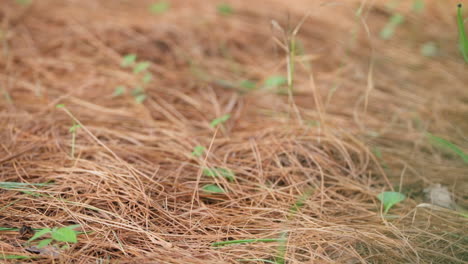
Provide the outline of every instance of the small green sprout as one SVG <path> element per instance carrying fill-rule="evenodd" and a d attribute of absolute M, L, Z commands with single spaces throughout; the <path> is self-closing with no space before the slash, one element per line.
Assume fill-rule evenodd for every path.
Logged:
<path fill-rule="evenodd" d="M 69 129 L 69 131 L 72 135 L 72 140 L 71 153 L 71 157 L 74 158 L 75 151 L 76 139 L 77 129 L 81 127 L 80 125 L 75 123 Z"/>
<path fill-rule="evenodd" d="M 459 44 L 461 52 L 466 63 L 467 62 L 468 64 L 468 37 L 465 29 L 463 16 L 462 15 L 462 3 L 458 4 L 457 15 L 457 21 L 459 33 Z"/>
<path fill-rule="evenodd" d="M 287 78 L 283 76 L 271 76 L 265 80 L 264 86 L 268 88 L 277 87 L 279 87 L 287 84 L 288 82 Z"/>
<path fill-rule="evenodd" d="M 6 255 L 2 253 L 0 256 L 0 259 L 6 260 L 9 259 L 28 259 L 37 258 L 34 256 L 17 255 Z"/>
<path fill-rule="evenodd" d="M 239 83 L 239 84 L 241 87 L 246 89 L 247 90 L 252 90 L 256 89 L 257 84 L 255 82 L 248 80 L 244 80 Z"/>
<path fill-rule="evenodd" d="M 438 48 L 435 42 L 430 41 L 423 44 L 420 51 L 423 56 L 427 57 L 431 57 L 436 56 L 438 52 Z"/>
<path fill-rule="evenodd" d="M 115 97 L 120 96 L 124 94 L 125 94 L 126 90 L 125 86 L 119 85 L 121 86 L 118 86 L 116 87 L 114 92 L 113 95 Z"/>
<path fill-rule="evenodd" d="M 397 192 L 383 192 L 376 196 L 382 202 L 384 209 L 384 214 L 388 214 L 386 213 L 395 205 L 401 202 L 406 199 L 406 196 L 404 194 Z"/>
<path fill-rule="evenodd" d="M 402 24 L 403 23 L 405 19 L 403 15 L 398 13 L 395 13 L 390 19 L 381 31 L 380 33 L 380 37 L 385 40 L 390 39 L 393 35 L 398 25 Z"/>
<path fill-rule="evenodd" d="M 165 1 L 159 1 L 161 2 L 154 3 L 151 5 L 150 6 L 150 12 L 154 14 L 161 14 L 169 10 L 170 6 L 170 3 Z"/>
<path fill-rule="evenodd" d="M 149 67 L 151 65 L 150 62 L 144 61 L 142 62 L 138 62 L 134 67 L 133 71 L 136 75 L 137 74 L 141 72 L 146 71 Z"/>
<path fill-rule="evenodd" d="M 198 145 L 196 146 L 195 146 L 193 150 L 192 155 L 196 157 L 201 157 L 205 151 L 207 149 L 204 146 Z"/>
<path fill-rule="evenodd" d="M 128 55 L 124 56 L 121 62 L 121 66 L 125 68 L 125 67 L 129 67 L 133 65 L 136 61 L 137 57 L 135 54 L 126 54 Z"/>
<path fill-rule="evenodd" d="M 226 114 L 222 116 L 214 119 L 214 120 L 211 121 L 210 126 L 214 128 L 215 127 L 219 125 L 224 123 L 230 119 L 231 115 L 230 114 Z"/>
<path fill-rule="evenodd" d="M 419 13 L 423 11 L 425 6 L 425 4 L 424 0 L 415 0 L 413 1 L 412 10 L 415 12 L 419 12 Z"/>
<path fill-rule="evenodd" d="M 208 184 L 206 185 L 205 185 L 201 188 L 202 190 L 203 191 L 207 193 L 226 193 L 226 191 L 215 184 Z"/>
<path fill-rule="evenodd" d="M 153 78 L 151 73 L 147 72 L 147 74 L 146 72 L 142 79 L 143 84 L 147 84 L 151 82 Z"/>
<path fill-rule="evenodd" d="M 136 103 L 140 104 L 144 102 L 146 100 L 147 96 L 144 94 L 140 94 L 136 96 L 135 95 L 135 99 L 134 97 Z"/>
<path fill-rule="evenodd" d="M 38 231 L 28 240 L 29 243 L 42 237 L 48 235 L 51 237 L 40 240 L 36 246 L 40 248 L 46 246 L 53 242 L 56 243 L 64 242 L 67 243 L 77 243 L 77 237 L 78 231 L 73 230 L 81 225 L 72 225 L 67 227 L 57 228 L 45 228 Z"/>
<path fill-rule="evenodd" d="M 429 133 L 427 133 L 427 135 L 432 144 L 447 150 L 457 155 L 466 163 L 468 163 L 468 154 L 466 153 L 459 147 L 453 143 L 447 140 L 433 135 Z"/>
<path fill-rule="evenodd" d="M 32 0 L 15 0 L 16 3 L 20 5 L 27 6 L 31 4 L 32 2 Z"/>
<path fill-rule="evenodd" d="M 230 15 L 234 13 L 234 11 L 232 7 L 228 4 L 227 3 L 223 3 L 219 5 L 218 5 L 217 9 L 219 14 L 224 15 Z"/>
<path fill-rule="evenodd" d="M 204 168 L 203 171 L 203 175 L 213 177 L 223 177 L 227 179 L 232 182 L 233 181 L 235 180 L 235 174 L 231 170 L 224 168 Z"/>

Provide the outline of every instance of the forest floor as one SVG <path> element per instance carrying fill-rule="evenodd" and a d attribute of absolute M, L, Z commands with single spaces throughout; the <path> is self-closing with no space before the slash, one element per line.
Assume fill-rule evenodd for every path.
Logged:
<path fill-rule="evenodd" d="M 64 0 L 1 1 L 0 15 L 0 262 L 32 263 L 466 263 L 468 259 L 467 219 L 468 197 L 468 171 L 466 151 L 468 147 L 468 67 L 459 52 L 455 4 L 446 1 L 403 1 L 391 7 L 391 1 L 235 0 L 222 2 L 213 0 L 160 2 L 120 0 Z M 385 212 L 377 196 L 384 191 L 399 192 L 407 197 Z"/>

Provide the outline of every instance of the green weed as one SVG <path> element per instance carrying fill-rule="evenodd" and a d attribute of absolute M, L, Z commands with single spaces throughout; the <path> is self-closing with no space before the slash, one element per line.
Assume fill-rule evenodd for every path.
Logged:
<path fill-rule="evenodd" d="M 120 65 L 124 68 L 132 68 L 132 71 L 139 81 L 137 85 L 131 92 L 131 94 L 134 98 L 135 102 L 139 103 L 139 104 L 145 101 L 147 97 L 145 93 L 145 88 L 153 79 L 153 77 L 149 70 L 151 63 L 147 61 L 137 61 L 137 55 L 133 54 L 128 54 L 123 57 Z M 121 85 L 117 86 L 113 94 L 114 97 L 120 96 L 126 94 L 126 87 Z"/>
<path fill-rule="evenodd" d="M 431 143 L 441 148 L 449 151 L 455 154 L 461 158 L 465 163 L 468 163 L 468 154 L 466 153 L 459 147 L 453 143 L 447 140 L 433 135 L 429 133 L 427 133 L 427 135 Z"/>
<path fill-rule="evenodd" d="M 75 121 L 73 121 L 73 125 L 69 128 L 69 132 L 70 132 L 72 136 L 71 145 L 71 152 L 70 154 L 71 158 L 74 158 L 75 156 L 76 143 L 76 139 L 77 129 L 81 127 L 80 125 L 75 123 Z M 64 104 L 59 104 L 55 106 L 58 109 L 62 108 L 67 112 L 69 111 L 66 109 Z"/>
<path fill-rule="evenodd" d="M 218 13 L 222 15 L 230 15 L 234 13 L 234 10 L 229 4 L 225 3 L 221 3 L 223 4 L 219 4 L 217 8 Z"/>
<path fill-rule="evenodd" d="M 57 245 L 61 243 L 78 243 L 77 236 L 79 232 L 72 229 L 78 228 L 81 225 L 72 225 L 67 227 L 57 228 L 45 228 L 38 231 L 28 240 L 28 244 L 29 243 L 43 237 L 47 236 L 47 238 L 42 239 L 37 243 L 37 247 L 41 248 L 46 246 L 52 243 Z"/>
<path fill-rule="evenodd" d="M 160 1 L 162 2 L 159 2 L 151 4 L 149 8 L 151 13 L 156 14 L 161 14 L 169 10 L 170 8 L 170 3 L 165 1 Z"/>
<path fill-rule="evenodd" d="M 394 34 L 398 25 L 402 24 L 403 23 L 405 19 L 403 15 L 399 13 L 397 13 L 393 15 L 392 16 L 384 27 L 380 32 L 380 37 L 383 39 L 387 40 L 391 38 Z"/>
<path fill-rule="evenodd" d="M 379 194 L 378 193 L 377 198 L 382 202 L 384 209 L 384 214 L 387 214 L 390 209 L 395 205 L 401 202 L 406 199 L 406 196 L 404 194 L 397 192 L 383 192 Z"/>
<path fill-rule="evenodd" d="M 214 119 L 214 120 L 211 121 L 210 126 L 213 128 L 217 127 L 218 125 L 223 124 L 229 120 L 231 116 L 230 114 L 226 114 L 222 116 Z"/>
<path fill-rule="evenodd" d="M 464 24 L 464 20 L 462 14 L 462 3 L 458 4 L 457 13 L 457 21 L 459 33 L 459 44 L 461 52 L 466 63 L 467 62 L 468 64 L 468 39 Z"/>
<path fill-rule="evenodd" d="M 235 180 L 235 175 L 231 170 L 224 168 L 206 168 L 204 169 L 203 170 L 203 175 L 211 177 L 223 177 L 227 179 L 232 182 Z"/>
<path fill-rule="evenodd" d="M 202 187 L 201 190 L 207 193 L 218 193 L 216 194 L 226 193 L 226 191 L 217 185 L 215 184 L 207 184 Z"/>
<path fill-rule="evenodd" d="M 198 145 L 196 146 L 195 146 L 192 153 L 191 152 L 192 156 L 198 157 L 201 157 L 205 151 L 207 149 L 204 146 Z"/>

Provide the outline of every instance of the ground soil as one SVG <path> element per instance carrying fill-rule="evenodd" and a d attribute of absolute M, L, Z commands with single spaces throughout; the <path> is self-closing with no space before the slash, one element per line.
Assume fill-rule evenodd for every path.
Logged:
<path fill-rule="evenodd" d="M 28 5 L 6 0 L 0 0 L 0 182 L 49 183 L 20 190 L 0 188 L 0 226 L 12 230 L 0 232 L 0 250 L 3 256 L 18 255 L 34 257 L 29 259 L 1 261 L 23 263 L 427 263 L 466 263 L 468 259 L 467 220 L 458 212 L 468 207 L 468 167 L 459 156 L 432 143 L 428 133 L 448 140 L 466 151 L 468 147 L 468 64 L 464 63 L 457 46 L 456 7 L 451 1 L 427 1 L 423 11 L 413 11 L 409 0 L 392 9 L 383 1 L 227 0 L 233 11 L 224 15 L 218 11 L 219 1 L 174 0 L 167 11 L 158 14 L 150 12 L 151 1 L 107 0 L 37 0 Z M 20 235 L 14 227 L 51 228 L 79 224 L 78 242 L 49 256 L 50 250 L 32 254 L 27 234 Z M 121 66 L 122 56 L 136 53 L 138 61 L 148 61 L 153 79 L 145 86 L 143 103 L 137 103 L 130 91 L 141 84 L 141 76 Z M 424 189 L 434 184 L 446 186 L 458 208 L 418 207 L 424 200 Z M 273 76 L 288 76 L 288 44 L 294 38 L 296 42 L 292 88 L 262 85 Z M 403 192 L 408 198 L 394 207 L 384 216 L 377 196 L 381 191 Z M 381 39 L 379 33 L 397 11 L 406 18 L 389 40 Z M 234 173 L 234 179 L 207 176 L 202 172 L 208 168 L 224 168 Z M 275 241 L 213 246 L 214 242 L 243 239 L 278 239 Z M 225 190 L 220 194 L 203 192 L 202 187 L 212 183 Z M 230 119 L 215 128 L 210 125 L 211 120 L 230 113 Z M 421 47 L 432 42 L 436 52 L 424 57 Z M 207 149 L 200 157 L 192 155 L 193 148 L 199 145 Z M 127 86 L 127 94 L 112 96 L 117 86 Z M 79 123 L 74 144 L 69 128 Z M 255 88 L 245 88 L 245 79 L 257 83 Z"/>

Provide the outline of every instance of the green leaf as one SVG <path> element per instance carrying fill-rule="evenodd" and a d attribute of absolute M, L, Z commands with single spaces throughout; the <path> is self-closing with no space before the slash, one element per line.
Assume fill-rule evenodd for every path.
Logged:
<path fill-rule="evenodd" d="M 397 13 L 393 15 L 384 27 L 380 33 L 380 37 L 385 40 L 390 39 L 393 35 L 398 25 L 403 23 L 404 21 L 405 20 L 403 15 L 398 13 Z"/>
<path fill-rule="evenodd" d="M 144 94 L 140 94 L 136 96 L 135 97 L 135 102 L 139 104 L 143 103 L 146 99 L 148 97 Z"/>
<path fill-rule="evenodd" d="M 204 152 L 207 149 L 204 146 L 198 145 L 194 147 L 192 154 L 193 156 L 198 157 L 202 156 Z"/>
<path fill-rule="evenodd" d="M 459 33 L 459 44 L 461 52 L 466 63 L 467 62 L 468 64 L 468 39 L 464 25 L 464 20 L 462 14 L 462 3 L 458 4 L 457 15 L 457 21 Z"/>
<path fill-rule="evenodd" d="M 239 85 L 244 88 L 248 90 L 254 90 L 256 87 L 256 83 L 252 81 L 248 80 L 245 80 L 241 81 Z"/>
<path fill-rule="evenodd" d="M 205 185 L 201 188 L 202 190 L 203 191 L 207 193 L 225 193 L 225 190 L 214 184 L 208 184 L 206 185 Z"/>
<path fill-rule="evenodd" d="M 49 228 L 45 228 L 40 230 L 39 230 L 36 232 L 35 233 L 28 241 L 29 242 L 33 241 L 47 234 L 52 232 L 53 231 Z"/>
<path fill-rule="evenodd" d="M 163 1 L 155 3 L 150 6 L 150 12 L 154 14 L 161 14 L 167 11 L 170 7 L 170 3 L 169 3 L 165 1 Z"/>
<path fill-rule="evenodd" d="M 210 126 L 214 128 L 215 127 L 219 125 L 220 124 L 222 124 L 229 120 L 231 116 L 230 114 L 226 114 L 222 116 L 215 119 L 211 121 Z"/>
<path fill-rule="evenodd" d="M 136 64 L 133 70 L 134 73 L 137 74 L 141 72 L 145 71 L 150 67 L 151 63 L 147 61 L 143 61 L 145 62 L 140 62 Z"/>
<path fill-rule="evenodd" d="M 71 133 L 75 133 L 77 129 L 81 127 L 79 124 L 75 124 L 73 125 L 69 128 L 69 132 Z"/>
<path fill-rule="evenodd" d="M 133 54 L 129 54 L 125 56 L 124 56 L 121 62 L 121 66 L 124 67 L 128 67 L 134 64 L 136 60 L 137 56 L 138 55 Z"/>
<path fill-rule="evenodd" d="M 30 5 L 32 2 L 32 0 L 16 0 L 15 2 L 18 4 L 25 6 Z"/>
<path fill-rule="evenodd" d="M 143 76 L 142 81 L 145 84 L 147 84 L 152 81 L 153 77 L 151 73 L 147 72 L 149 73 L 147 73 Z"/>
<path fill-rule="evenodd" d="M 40 241 L 37 245 L 38 248 L 41 248 L 46 246 L 50 244 L 53 240 L 54 239 L 44 239 Z"/>
<path fill-rule="evenodd" d="M 136 96 L 144 93 L 144 88 L 140 86 L 132 90 L 131 94 L 133 95 L 131 96 Z"/>
<path fill-rule="evenodd" d="M 234 11 L 232 7 L 228 4 L 227 3 L 223 3 L 219 5 L 218 5 L 217 9 L 219 14 L 224 15 L 230 15 L 234 13 Z"/>
<path fill-rule="evenodd" d="M 430 41 L 423 44 L 420 51 L 423 56 L 430 57 L 436 56 L 438 52 L 438 48 L 435 42 Z"/>
<path fill-rule="evenodd" d="M 398 192 L 383 192 L 376 196 L 382 202 L 384 209 L 384 215 L 385 213 L 386 215 L 390 208 L 404 200 L 407 197 L 403 194 Z"/>
<path fill-rule="evenodd" d="M 218 247 L 235 244 L 241 244 L 254 243 L 258 243 L 262 242 L 264 243 L 273 242 L 277 242 L 281 241 L 281 238 L 266 238 L 262 239 L 251 239 L 233 240 L 225 241 L 215 242 L 210 245 L 213 247 Z"/>
<path fill-rule="evenodd" d="M 0 259 L 29 259 L 34 258 L 33 256 L 29 256 L 17 255 L 7 255 L 1 254 L 0 257 Z"/>
<path fill-rule="evenodd" d="M 0 189 L 19 190 L 17 189 L 26 190 L 32 190 L 34 191 L 35 189 L 29 187 L 32 186 L 41 187 L 46 186 L 51 184 L 47 183 L 31 183 L 11 182 L 0 182 Z"/>
<path fill-rule="evenodd" d="M 56 108 L 64 108 L 65 106 L 65 104 L 58 104 L 57 103 Z"/>
<path fill-rule="evenodd" d="M 424 0 L 415 0 L 413 1 L 412 10 L 416 12 L 420 12 L 424 10 L 425 4 Z"/>
<path fill-rule="evenodd" d="M 204 174 L 202 175 L 213 177 L 222 177 L 226 178 L 230 181 L 234 181 L 235 179 L 235 175 L 231 170 L 224 168 L 215 168 L 209 169 L 211 168 L 204 168 L 202 173 Z"/>
<path fill-rule="evenodd" d="M 447 140 L 433 135 L 429 133 L 427 135 L 433 144 L 440 147 L 450 151 L 454 153 L 460 157 L 465 163 L 468 163 L 468 154 L 466 154 L 463 150 L 453 143 Z"/>
<path fill-rule="evenodd" d="M 283 76 L 271 76 L 265 80 L 265 87 L 269 87 L 269 88 L 273 87 L 277 87 L 282 86 L 286 84 L 287 84 L 287 78 L 286 78 Z"/>
<path fill-rule="evenodd" d="M 126 90 L 125 86 L 117 86 L 115 89 L 114 93 L 113 94 L 114 97 L 123 95 L 126 91 Z"/>
<path fill-rule="evenodd" d="M 53 231 L 52 234 L 52 238 L 56 240 L 57 241 L 64 242 L 77 243 L 77 238 L 76 231 L 75 231 L 68 227 L 62 227 L 64 228 L 59 228 Z"/>

